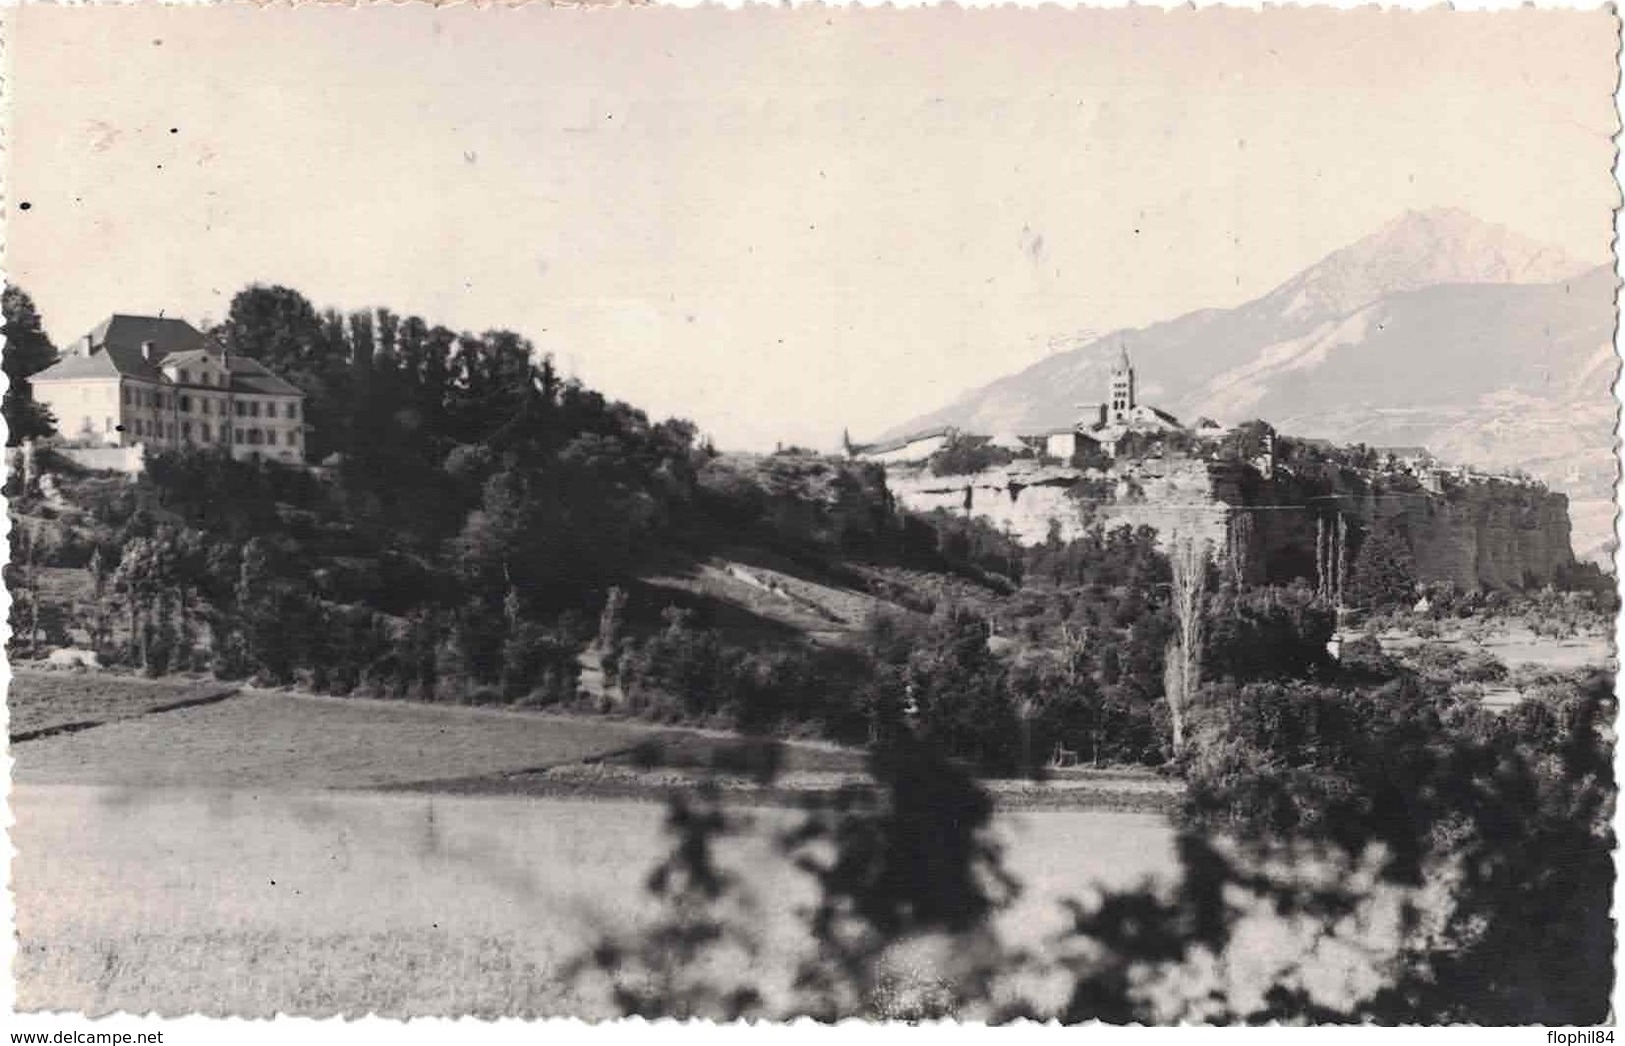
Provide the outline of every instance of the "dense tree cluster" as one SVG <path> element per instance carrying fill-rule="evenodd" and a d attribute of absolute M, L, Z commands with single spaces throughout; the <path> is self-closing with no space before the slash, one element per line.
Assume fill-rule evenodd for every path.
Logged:
<path fill-rule="evenodd" d="M 0 312 L 3 318 L 0 334 L 4 339 L 3 368 L 9 384 L 4 396 L 3 412 L 8 431 L 6 446 L 19 446 L 24 440 L 47 436 L 55 431 L 55 421 L 48 408 L 34 400 L 28 379 L 56 361 L 58 353 L 43 329 L 41 319 L 32 300 L 25 291 L 8 284 L 0 295 Z"/>
<path fill-rule="evenodd" d="M 713 961 L 728 953 L 754 954 L 752 882 L 722 861 L 717 843 L 748 825 L 712 791 L 673 799 L 670 854 L 648 882 L 665 915 L 648 933 L 605 938 L 572 971 L 584 986 L 606 978 L 624 1012 L 649 1017 L 1051 1019 L 1079 1022 L 1594 1024 L 1607 1018 L 1613 975 L 1611 678 L 1574 679 L 1502 716 L 1465 705 L 1398 666 L 1380 686 L 1267 682 L 1213 684 L 1185 768 L 1188 786 L 1176 849 L 1180 872 L 1169 884 L 1104 889 L 1091 898 L 1065 901 L 1065 926 L 1041 952 L 1012 949 L 1000 940 L 997 919 L 1022 895 L 993 830 L 992 798 L 926 737 L 905 731 L 871 749 L 872 783 L 808 802 L 804 815 L 778 835 L 791 870 L 809 876 L 817 901 L 804 910 L 805 955 L 789 996 L 770 1002 L 758 990 L 751 963 Z M 1341 947 L 1371 956 L 1382 983 L 1339 996 L 1305 978 L 1305 964 Z M 1309 932 L 1303 955 L 1260 956 L 1241 925 L 1260 909 Z M 1373 883 L 1398 901 L 1393 942 L 1374 949 L 1362 929 L 1387 917 L 1372 900 Z M 1256 993 L 1222 978 L 1227 966 L 1263 960 L 1282 964 Z M 894 961 L 894 948 L 940 942 L 929 979 Z M 1025 996 L 1034 984 L 1066 986 L 1064 1001 L 1038 1003 Z M 776 760 L 765 754 L 761 779 L 771 781 Z"/>
<path fill-rule="evenodd" d="M 1613 681 L 1603 674 L 1568 679 L 1500 714 L 1455 698 L 1446 678 L 1395 669 L 1387 683 L 1350 688 L 1291 682 L 1217 686 L 1207 696 L 1207 737 L 1188 770 L 1187 823 L 1194 829 L 1240 835 L 1262 858 L 1291 846 L 1308 847 L 1352 870 L 1376 853 L 1378 880 L 1407 887 L 1449 882 L 1448 913 L 1433 925 L 1412 922 L 1387 986 L 1351 1013 L 1316 1016 L 1347 1020 L 1589 1024 L 1606 1016 L 1613 977 L 1612 860 L 1615 789 L 1612 761 Z"/>
<path fill-rule="evenodd" d="M 633 571 L 649 549 L 704 525 L 697 475 L 709 457 L 686 422 L 651 422 L 642 413 L 563 378 L 523 339 L 509 332 L 459 333 L 388 313 L 320 314 L 293 290 L 256 287 L 239 293 L 218 333 L 230 352 L 256 357 L 301 385 L 309 393 L 310 451 L 322 463 L 318 474 L 189 451 L 155 455 L 136 485 L 110 485 L 85 479 L 76 498 L 91 520 L 58 527 L 61 565 L 85 565 L 92 553 L 108 572 L 107 593 L 123 608 L 117 648 L 103 651 L 152 672 L 205 666 L 230 677 L 254 676 L 344 691 L 361 686 L 384 693 L 481 699 L 490 691 L 506 697 L 573 698 L 575 637 L 606 584 Z"/>

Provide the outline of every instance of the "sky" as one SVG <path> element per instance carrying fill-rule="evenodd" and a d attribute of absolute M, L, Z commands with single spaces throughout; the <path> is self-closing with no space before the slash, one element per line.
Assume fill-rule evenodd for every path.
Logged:
<path fill-rule="evenodd" d="M 234 292 L 255 281 L 295 286 L 320 307 L 386 307 L 463 329 L 514 328 L 587 383 L 659 415 L 689 416 L 724 448 L 833 447 L 844 428 L 861 439 L 1027 364 L 1073 337 L 1245 302 L 1409 209 L 1449 205 L 1600 263 L 1611 243 L 1616 26 L 1610 13 L 1280 10 L 636 9 L 32 6 L 4 11 L 11 110 L 5 272 L 33 296 L 59 345 L 116 311 L 221 319 Z"/>

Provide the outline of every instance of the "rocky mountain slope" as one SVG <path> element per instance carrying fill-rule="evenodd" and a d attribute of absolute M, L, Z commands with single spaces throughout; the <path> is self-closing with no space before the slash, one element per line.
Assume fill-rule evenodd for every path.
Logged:
<path fill-rule="evenodd" d="M 1040 430 L 1072 422 L 1077 404 L 1102 400 L 1117 347 L 1127 346 L 1138 370 L 1141 399 L 1192 421 L 1204 414 L 1230 424 L 1259 416 L 1294 434 L 1378 445 L 1423 444 L 1445 459 L 1500 469 L 1524 469 L 1576 499 L 1576 551 L 1594 555 L 1609 540 L 1613 467 L 1614 279 L 1611 267 L 1589 267 L 1560 252 L 1453 209 L 1406 213 L 1370 236 L 1336 252 L 1252 302 L 1227 310 L 1203 310 L 1142 329 L 1112 332 L 1082 347 L 1052 356 L 894 429 L 892 435 L 944 424 L 985 433 Z"/>

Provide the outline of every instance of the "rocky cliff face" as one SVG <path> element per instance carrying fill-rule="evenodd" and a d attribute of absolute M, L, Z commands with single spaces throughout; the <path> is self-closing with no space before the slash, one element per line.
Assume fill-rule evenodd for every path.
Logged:
<path fill-rule="evenodd" d="M 1538 586 L 1554 581 L 1573 564 L 1570 521 L 1566 496 L 1530 486 L 1491 481 L 1464 485 L 1405 513 L 1404 520 L 1421 575 L 1425 578 L 1450 578 L 1462 587 L 1496 588 Z"/>
<path fill-rule="evenodd" d="M 1063 540 L 1075 538 L 1097 522 L 1107 527 L 1150 525 L 1167 542 L 1175 533 L 1206 541 L 1251 581 L 1281 583 L 1318 577 L 1317 544 L 1330 551 L 1342 534 L 1345 562 L 1351 564 L 1365 535 L 1378 527 L 1396 527 L 1405 534 L 1414 555 L 1419 581 L 1451 581 L 1463 589 L 1540 586 L 1555 581 L 1574 564 L 1567 497 L 1539 486 L 1498 479 L 1448 477 L 1432 490 L 1410 477 L 1327 470 L 1304 474 L 1282 470 L 1267 479 L 1250 466 L 1175 457 L 1117 462 L 1108 473 L 1022 463 L 973 475 L 935 477 L 923 468 L 892 467 L 887 483 L 900 505 L 922 513 L 938 509 L 980 517 L 1025 543 L 1040 543 L 1055 528 Z M 1323 558 L 1335 564 L 1335 552 L 1326 551 Z"/>
<path fill-rule="evenodd" d="M 1052 355 L 891 430 L 900 434 L 947 425 L 977 433 L 1036 432 L 1074 423 L 1078 403 L 1099 401 L 1107 392 L 1111 366 L 1126 346 L 1142 381 L 1141 399 L 1191 422 L 1205 415 L 1230 425 L 1259 417 L 1297 435 L 1378 446 L 1426 445 L 1443 460 L 1531 473 L 1574 497 L 1578 552 L 1611 561 L 1613 489 L 1617 473 L 1612 434 L 1617 410 L 1610 392 L 1618 367 L 1614 350 L 1616 280 L 1613 264 L 1590 265 L 1454 210 L 1408 213 L 1372 235 L 1333 254 L 1262 296 L 1232 309 L 1199 311 L 1136 330 L 1113 331 L 1071 350 Z"/>

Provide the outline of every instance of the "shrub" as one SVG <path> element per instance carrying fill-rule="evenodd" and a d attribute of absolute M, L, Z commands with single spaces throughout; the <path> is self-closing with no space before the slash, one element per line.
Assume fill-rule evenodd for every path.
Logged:
<path fill-rule="evenodd" d="M 983 439 L 955 434 L 929 460 L 930 472 L 937 476 L 974 474 L 989 469 L 1009 464 L 1015 456 L 1007 449 L 990 445 Z"/>

